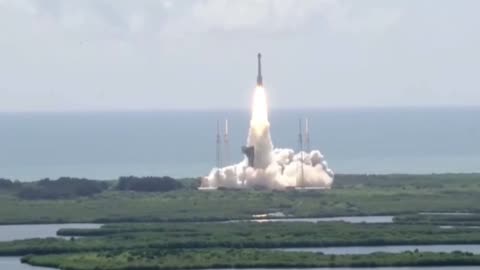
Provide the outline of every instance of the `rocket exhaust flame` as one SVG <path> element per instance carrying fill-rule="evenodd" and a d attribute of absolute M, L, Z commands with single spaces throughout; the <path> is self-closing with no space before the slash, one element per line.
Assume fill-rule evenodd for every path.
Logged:
<path fill-rule="evenodd" d="M 268 111 L 266 95 L 265 90 L 262 86 L 257 86 L 255 90 L 252 104 L 252 113 L 250 125 L 256 133 L 261 134 L 267 128 L 269 128 L 268 115 Z"/>
<path fill-rule="evenodd" d="M 265 89 L 261 86 L 257 86 L 255 90 L 252 104 L 252 113 L 251 117 L 249 134 L 246 146 L 253 147 L 254 151 L 254 157 L 255 161 L 253 167 L 259 169 L 266 169 L 271 164 L 272 158 L 271 153 L 273 149 L 272 141 L 270 135 L 268 116 L 268 109 Z"/>
<path fill-rule="evenodd" d="M 214 168 L 207 177 L 204 177 L 201 188 L 216 188 L 220 187 L 235 188 L 241 188 L 257 186 L 262 186 L 273 189 L 283 189 L 291 187 L 297 187 L 299 176 L 302 180 L 301 186 L 307 188 L 330 188 L 333 181 L 333 171 L 329 168 L 322 154 L 318 151 L 304 152 L 301 148 L 300 153 L 295 154 L 293 150 L 289 149 L 274 149 L 270 134 L 270 125 L 268 115 L 268 108 L 266 92 L 263 86 L 263 81 L 261 73 L 261 55 L 258 53 L 258 67 L 257 86 L 253 94 L 251 117 L 249 132 L 246 146 L 242 148 L 246 158 L 240 163 L 222 168 Z M 302 170 L 297 169 L 301 166 Z"/>

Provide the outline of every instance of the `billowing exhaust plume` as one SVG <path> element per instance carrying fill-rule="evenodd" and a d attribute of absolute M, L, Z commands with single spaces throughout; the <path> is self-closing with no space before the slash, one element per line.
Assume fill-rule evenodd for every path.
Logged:
<path fill-rule="evenodd" d="M 251 118 L 247 144 L 244 148 L 246 155 L 245 159 L 240 163 L 222 168 L 214 168 L 207 177 L 203 177 L 201 188 L 217 188 L 221 187 L 230 188 L 265 187 L 270 189 L 303 188 L 330 188 L 333 182 L 334 175 L 332 170 L 328 168 L 327 162 L 319 151 L 304 152 L 296 153 L 290 149 L 274 149 L 270 133 L 270 124 L 268 118 L 268 111 L 266 93 L 262 85 L 257 85 L 254 93 Z"/>

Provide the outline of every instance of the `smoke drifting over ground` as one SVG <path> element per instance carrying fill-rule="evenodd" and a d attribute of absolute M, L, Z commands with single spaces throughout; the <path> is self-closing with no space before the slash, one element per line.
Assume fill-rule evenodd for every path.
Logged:
<path fill-rule="evenodd" d="M 220 187 L 235 188 L 243 188 L 260 186 L 272 189 L 284 189 L 290 187 L 315 188 L 330 188 L 333 182 L 334 175 L 332 170 L 328 168 L 327 162 L 321 153 L 316 150 L 309 153 L 305 152 L 296 153 L 291 149 L 274 149 L 270 132 L 270 125 L 268 119 L 268 110 L 265 89 L 258 85 L 254 94 L 252 110 L 252 114 L 247 142 L 247 147 L 254 151 L 251 159 L 247 157 L 240 163 L 222 168 L 214 168 L 207 177 L 202 180 L 202 188 L 216 188 Z"/>

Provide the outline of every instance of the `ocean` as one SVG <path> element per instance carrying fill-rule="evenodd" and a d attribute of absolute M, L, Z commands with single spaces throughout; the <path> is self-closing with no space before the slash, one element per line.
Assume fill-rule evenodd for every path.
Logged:
<path fill-rule="evenodd" d="M 110 179 L 128 175 L 145 176 L 155 176 L 194 177 L 206 175 L 216 163 L 216 121 L 229 118 L 231 163 L 242 160 L 240 148 L 246 142 L 249 120 L 249 111 L 233 111 L 196 111 L 45 113 L 0 113 L 0 177 L 26 181 L 64 176 Z M 474 107 L 439 108 L 391 108 L 303 110 L 274 110 L 270 113 L 271 133 L 275 147 L 298 149 L 298 118 L 309 117 L 311 148 L 320 150 L 325 156 L 331 168 L 338 173 L 402 173 L 417 174 L 470 172 L 480 172 L 480 124 L 480 108 Z"/>

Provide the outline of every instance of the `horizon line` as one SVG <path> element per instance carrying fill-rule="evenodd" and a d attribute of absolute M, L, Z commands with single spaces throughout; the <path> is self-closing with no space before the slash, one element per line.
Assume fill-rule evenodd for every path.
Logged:
<path fill-rule="evenodd" d="M 38 114 L 47 113 L 143 113 L 166 112 L 214 112 L 237 111 L 250 111 L 250 108 L 244 108 L 240 107 L 230 108 L 156 108 L 134 109 L 90 109 L 82 110 L 84 109 L 61 110 L 18 110 L 14 111 L 12 110 L 0 111 L 0 114 L 7 114 L 40 113 Z M 386 110 L 393 109 L 391 110 L 400 109 L 453 109 L 480 108 L 480 105 L 438 104 L 440 105 L 403 105 L 385 106 L 381 105 L 365 106 L 345 106 L 313 107 L 309 106 L 299 107 L 270 107 L 270 111 L 334 111 L 340 110 L 344 111 L 351 110 L 372 110 L 379 109 Z"/>

